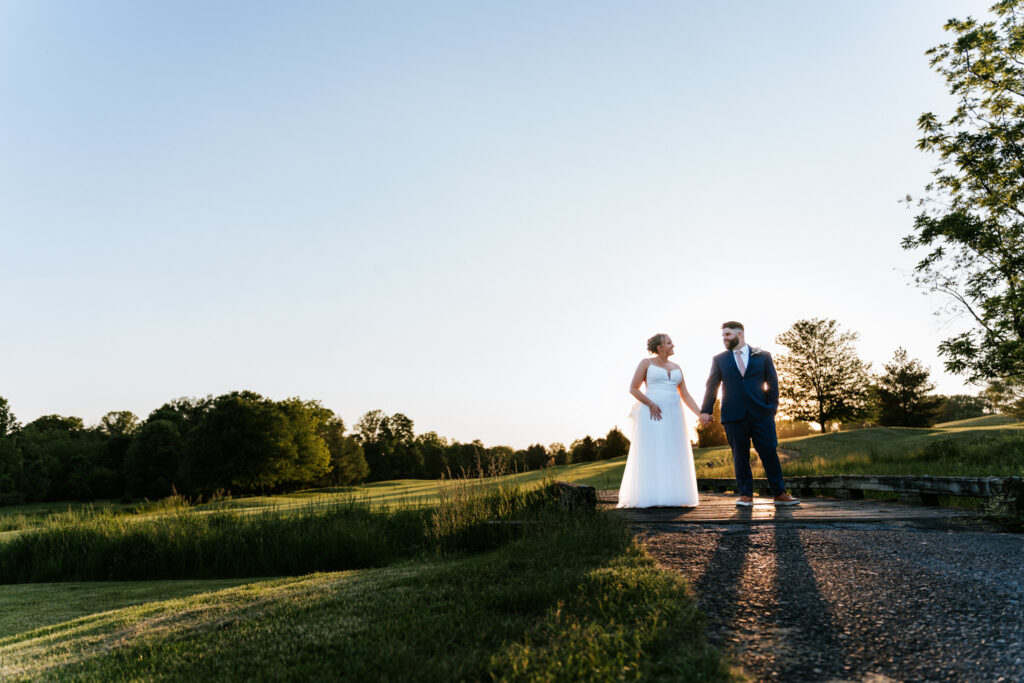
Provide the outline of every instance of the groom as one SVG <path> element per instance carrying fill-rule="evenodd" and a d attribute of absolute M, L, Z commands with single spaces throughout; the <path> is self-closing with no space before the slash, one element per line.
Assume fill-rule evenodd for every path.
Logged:
<path fill-rule="evenodd" d="M 747 346 L 744 337 L 744 327 L 740 322 L 731 321 L 722 324 L 722 336 L 726 351 L 714 357 L 699 420 L 702 427 L 711 422 L 719 385 L 723 384 L 721 418 L 732 452 L 736 477 L 740 496 L 736 504 L 745 507 L 753 507 L 753 477 L 750 466 L 750 447 L 752 442 L 764 468 L 776 505 L 794 505 L 801 501 L 786 493 L 781 467 L 776 448 L 778 444 L 774 420 L 779 396 L 777 375 L 770 355 L 764 350 Z"/>

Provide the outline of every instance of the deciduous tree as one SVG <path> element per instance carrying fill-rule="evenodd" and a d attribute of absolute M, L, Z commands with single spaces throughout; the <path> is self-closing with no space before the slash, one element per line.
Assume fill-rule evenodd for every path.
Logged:
<path fill-rule="evenodd" d="M 630 444 L 629 440 L 618 427 L 613 427 L 604 438 L 599 440 L 599 449 L 598 458 L 602 460 L 606 460 L 628 455 Z"/>
<path fill-rule="evenodd" d="M 788 352 L 775 358 L 779 377 L 780 410 L 792 419 L 816 422 L 824 432 L 828 423 L 855 419 L 867 411 L 870 380 L 869 365 L 860 360 L 852 344 L 860 337 L 856 332 L 840 330 L 836 320 L 813 318 L 798 321 L 788 330 L 777 337 L 776 342 L 785 347 Z"/>
<path fill-rule="evenodd" d="M 446 473 L 447 464 L 446 455 L 448 444 L 447 440 L 433 431 L 416 436 L 416 446 L 420 452 L 423 464 L 424 474 L 427 478 L 437 479 Z"/>
<path fill-rule="evenodd" d="M 950 422 L 980 417 L 991 413 L 993 409 L 990 401 L 986 397 L 979 395 L 956 394 L 943 397 L 945 401 L 942 412 L 938 418 L 938 422 Z"/>
<path fill-rule="evenodd" d="M 559 442 L 554 442 L 548 446 L 548 453 L 555 465 L 559 466 L 568 464 L 569 460 L 569 454 L 564 444 Z"/>
<path fill-rule="evenodd" d="M 18 429 L 19 425 L 11 409 L 7 399 L 0 397 L 0 438 L 10 435 Z"/>
<path fill-rule="evenodd" d="M 546 448 L 542 445 L 538 444 L 533 444 L 528 447 L 523 454 L 524 463 L 527 469 L 532 470 L 541 469 L 549 464 L 553 464 L 548 453 Z"/>
<path fill-rule="evenodd" d="M 212 407 L 204 413 L 197 426 L 187 434 L 182 472 L 190 487 L 196 493 L 208 494 L 226 487 L 234 492 L 250 492 L 273 487 L 287 480 L 292 462 L 296 460 L 298 453 L 288 416 L 273 402 L 255 393 L 246 391 L 223 395 L 214 400 Z"/>
<path fill-rule="evenodd" d="M 172 494 L 176 486 L 183 490 L 178 474 L 179 467 L 183 452 L 183 442 L 178 423 L 165 419 L 148 419 L 132 440 L 124 461 L 124 473 L 126 492 L 129 496 L 156 499 L 163 498 Z"/>
<path fill-rule="evenodd" d="M 375 481 L 399 478 L 423 476 L 422 452 L 416 447 L 413 420 L 400 413 L 388 416 L 379 410 L 372 410 L 363 415 L 356 425 L 356 434 L 363 449 L 370 471 L 369 479 Z"/>
<path fill-rule="evenodd" d="M 696 429 L 697 433 L 697 447 L 703 448 L 724 445 L 728 443 L 725 430 L 721 423 L 721 401 L 716 401 L 712 412 L 713 421 L 704 426 L 698 425 Z"/>
<path fill-rule="evenodd" d="M 570 450 L 572 462 L 591 462 L 597 460 L 598 456 L 597 442 L 589 435 L 575 441 L 571 445 Z"/>
<path fill-rule="evenodd" d="M 138 417 L 133 413 L 129 411 L 111 411 L 104 415 L 100 420 L 99 428 L 101 432 L 108 436 L 115 437 L 130 437 L 139 429 L 140 425 Z"/>
<path fill-rule="evenodd" d="M 1004 0 L 992 6 L 996 20 L 952 19 L 944 27 L 956 37 L 928 51 L 932 68 L 944 77 L 957 105 L 952 115 L 943 122 L 935 113 L 923 113 L 917 124 L 922 134 L 917 147 L 938 157 L 934 178 L 919 201 L 921 209 L 914 222 L 914 232 L 903 239 L 903 248 L 928 250 L 914 269 L 917 285 L 949 296 L 951 311 L 968 317 L 972 328 L 943 341 L 938 348 L 948 371 L 966 376 L 970 382 L 1024 376 L 1024 146 L 1024 0 Z"/>
<path fill-rule="evenodd" d="M 997 412 L 1019 418 L 1024 420 L 1024 379 L 1010 378 L 999 380 L 994 380 L 989 383 L 984 392 L 985 396 L 990 402 Z"/>
<path fill-rule="evenodd" d="M 354 436 L 346 435 L 344 421 L 329 410 L 330 416 L 318 426 L 318 433 L 326 445 L 330 456 L 329 470 L 318 478 L 320 483 L 336 486 L 345 486 L 364 481 L 369 474 L 369 468 L 364 457 L 362 447 Z"/>
<path fill-rule="evenodd" d="M 296 397 L 277 402 L 277 406 L 287 418 L 295 455 L 283 465 L 282 483 L 293 486 L 311 483 L 323 477 L 331 467 L 331 454 L 323 435 L 324 426 L 334 418 L 334 413 L 315 400 L 303 400 Z"/>

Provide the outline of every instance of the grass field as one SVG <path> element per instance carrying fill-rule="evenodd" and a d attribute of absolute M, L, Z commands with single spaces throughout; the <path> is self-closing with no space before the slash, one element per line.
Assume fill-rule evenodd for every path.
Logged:
<path fill-rule="evenodd" d="M 1024 476 L 1024 454 L 1015 444 L 1024 444 L 1024 423 L 1008 416 L 994 415 L 938 425 L 930 429 L 874 428 L 783 440 L 780 446 L 801 451 L 802 457 L 785 462 L 784 473 L 788 476 L 827 474 L 925 474 L 937 476 Z M 229 508 L 248 511 L 304 509 L 313 504 L 331 505 L 345 500 L 382 508 L 419 508 L 437 505 L 441 492 L 460 481 L 403 479 L 342 488 L 313 489 L 272 496 L 253 496 L 194 506 L 196 510 Z M 0 542 L 22 530 L 42 525 L 55 515 L 89 508 L 142 518 L 167 513 L 171 506 L 158 502 L 137 504 L 107 501 L 93 504 L 49 503 L 0 508 Z M 495 477 L 494 482 L 532 489 L 553 478 L 590 485 L 600 490 L 617 489 L 625 464 L 625 457 L 606 461 L 574 464 L 549 469 Z M 728 447 L 693 450 L 698 477 L 733 477 L 733 465 Z M 754 464 L 755 477 L 760 465 Z"/>
<path fill-rule="evenodd" d="M 938 429 L 969 428 L 985 428 L 1011 426 L 1021 427 L 1022 423 L 1014 417 L 1003 415 L 989 415 L 981 417 L 943 423 L 934 426 Z"/>
<path fill-rule="evenodd" d="M 215 579 L 211 580 L 116 582 L 76 582 L 0 585 L 0 640 L 94 614 L 149 602 L 180 598 L 220 590 L 250 582 L 252 579 Z"/>
<path fill-rule="evenodd" d="M 624 679 L 725 681 L 733 678 L 722 656 L 706 644 L 693 597 L 679 575 L 663 570 L 634 542 L 621 521 L 601 514 L 559 512 L 560 518 L 493 551 L 446 557 L 423 557 L 382 568 L 246 581 L 208 581 L 0 585 L 0 601 L 6 608 L 0 624 L 0 678 L 7 680 L 405 680 L 500 679 L 515 680 Z"/>
<path fill-rule="evenodd" d="M 570 679 L 729 680 L 733 677 L 721 655 L 706 645 L 693 598 L 679 576 L 659 569 L 621 525 L 601 514 L 538 520 L 521 533 L 475 541 L 483 519 L 498 513 L 460 496 L 467 482 L 401 480 L 343 489 L 316 489 L 278 496 L 226 499 L 193 506 L 177 499 L 150 503 L 42 504 L 0 509 L 0 545 L 46 532 L 67 545 L 66 527 L 96 525 L 105 543 L 185 522 L 209 515 L 210 522 L 188 527 L 209 534 L 237 525 L 265 545 L 272 537 L 293 542 L 294 530 L 312 519 L 330 518 L 313 510 L 358 507 L 382 519 L 412 514 L 435 525 L 432 547 L 428 537 L 375 568 L 286 576 L 144 581 L 65 582 L 0 585 L 0 676 L 3 680 L 261 678 L 320 680 L 495 678 L 514 680 Z M 781 444 L 803 454 L 785 463 L 786 474 L 853 473 L 1024 475 L 1024 423 L 997 416 L 921 429 L 878 428 L 791 439 Z M 612 490 L 619 485 L 625 458 L 504 476 L 488 485 L 526 492 L 558 478 Z M 695 450 L 698 476 L 732 477 L 731 456 L 725 448 Z M 307 538 L 322 551 L 320 537 L 314 528 Z M 456 499 L 454 513 L 437 514 Z M 67 557 L 86 557 L 76 545 Z M 36 547 L 24 557 L 46 555 Z M 299 547 L 274 553 L 302 553 Z"/>
<path fill-rule="evenodd" d="M 986 417 L 942 424 L 930 429 L 882 427 L 815 435 L 780 441 L 780 447 L 800 451 L 801 457 L 786 460 L 783 470 L 786 476 L 833 474 L 877 474 L 951 476 L 1024 476 L 1024 423 L 1004 416 Z M 731 454 L 726 447 L 711 449 L 697 449 L 694 454 L 698 477 L 733 477 Z M 760 466 L 754 465 L 756 477 Z"/>

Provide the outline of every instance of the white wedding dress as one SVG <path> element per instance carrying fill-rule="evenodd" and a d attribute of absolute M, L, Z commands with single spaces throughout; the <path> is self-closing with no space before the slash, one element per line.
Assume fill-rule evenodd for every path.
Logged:
<path fill-rule="evenodd" d="M 637 402 L 630 415 L 633 424 L 630 447 L 618 497 L 617 508 L 640 508 L 656 506 L 697 507 L 699 500 L 693 457 L 681 399 L 677 391 L 683 375 L 678 368 L 670 372 L 651 363 L 648 367 L 646 377 L 646 396 L 660 407 L 662 420 L 651 420 L 649 407 Z"/>

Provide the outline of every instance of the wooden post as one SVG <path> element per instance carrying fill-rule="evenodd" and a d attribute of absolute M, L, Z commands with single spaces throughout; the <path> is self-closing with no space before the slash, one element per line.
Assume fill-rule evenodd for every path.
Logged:
<path fill-rule="evenodd" d="M 1013 510 L 1019 515 L 1024 515 L 1024 478 L 1018 477 L 1011 477 L 1003 481 L 1002 489 L 1001 493 L 1010 499 Z"/>
<path fill-rule="evenodd" d="M 555 481 L 554 487 L 558 494 L 560 506 L 573 509 L 579 508 L 592 510 L 596 508 L 597 497 L 595 488 L 591 486 L 561 481 Z"/>

